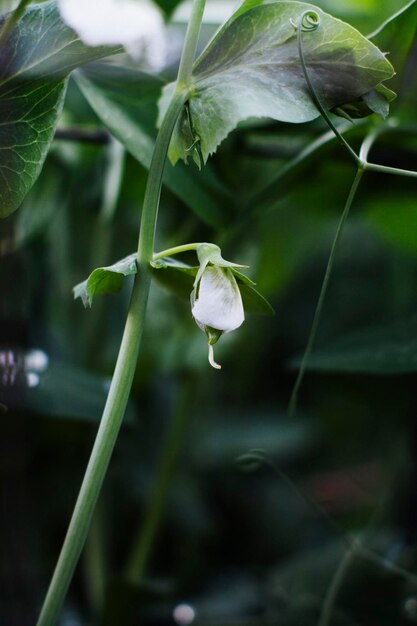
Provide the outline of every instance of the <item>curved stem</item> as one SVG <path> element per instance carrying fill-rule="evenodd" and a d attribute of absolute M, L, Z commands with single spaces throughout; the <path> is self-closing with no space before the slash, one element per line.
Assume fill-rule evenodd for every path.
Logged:
<path fill-rule="evenodd" d="M 151 280 L 150 263 L 153 257 L 155 230 L 161 190 L 163 171 L 172 131 L 188 96 L 188 88 L 186 84 L 182 86 L 178 85 L 158 134 L 149 173 L 142 214 L 138 248 L 138 272 L 135 277 L 126 323 L 111 385 L 97 436 L 64 542 L 40 615 L 37 626 L 52 626 L 57 619 L 87 536 L 93 514 L 121 425 L 129 396 L 137 361 L 144 323 Z M 188 27 L 181 63 L 183 70 L 183 80 L 189 80 L 200 26 L 197 18 L 202 16 L 205 0 L 194 0 L 192 19 L 192 27 Z"/>
<path fill-rule="evenodd" d="M 361 160 L 345 139 L 331 120 L 327 112 L 322 104 L 308 73 L 302 46 L 302 36 L 303 28 L 302 23 L 304 15 L 311 11 L 306 11 L 301 17 L 298 25 L 297 26 L 297 32 L 298 50 L 303 73 L 311 96 L 315 105 L 330 128 L 334 133 L 343 147 L 345 147 L 355 162 L 359 167 L 361 164 Z M 317 22 L 315 28 L 317 28 L 319 24 Z"/>
<path fill-rule="evenodd" d="M 353 201 L 355 196 L 364 172 L 363 168 L 359 168 L 357 172 L 351 187 L 350 192 L 336 230 L 331 249 L 314 316 L 313 321 L 308 340 L 303 356 L 296 380 L 293 388 L 289 404 L 288 411 L 289 416 L 293 416 L 296 413 L 298 394 L 314 344 L 323 306 L 327 291 L 329 281 L 333 267 L 338 244 Z"/>
<path fill-rule="evenodd" d="M 153 261 L 156 261 L 166 257 L 190 251 L 194 251 L 198 249 L 202 245 L 202 242 L 198 242 L 196 243 L 192 243 L 174 247 L 167 249 L 153 255 Z"/>
<path fill-rule="evenodd" d="M 181 89 L 189 87 L 194 59 L 196 52 L 199 34 L 201 26 L 205 5 L 205 0 L 194 0 L 191 14 L 186 33 L 184 46 L 179 68 L 177 80 L 177 88 Z"/>
<path fill-rule="evenodd" d="M 366 136 L 363 140 L 360 148 L 359 157 L 363 163 L 367 163 L 369 153 L 379 136 L 383 134 L 385 128 L 381 125 L 379 125 L 370 132 Z"/>
<path fill-rule="evenodd" d="M 138 275 L 144 269 L 149 270 L 148 265 L 153 259 L 153 254 L 156 226 L 165 160 L 174 126 L 179 115 L 188 96 L 188 90 L 182 91 L 176 90 L 167 111 L 158 136 L 149 172 L 146 191 L 143 206 L 140 232 L 139 237 L 137 254 L 138 264 Z"/>
<path fill-rule="evenodd" d="M 329 626 L 337 596 L 344 578 L 356 555 L 356 542 L 352 542 L 350 548 L 346 551 L 333 576 L 327 591 L 317 626 Z"/>
<path fill-rule="evenodd" d="M 142 272 L 139 280 L 135 280 L 122 341 L 110 389 L 100 426 L 66 536 L 37 624 L 41 626 L 52 626 L 57 619 L 85 541 L 96 504 L 123 418 L 131 387 L 141 339 L 150 282 L 150 272 Z"/>

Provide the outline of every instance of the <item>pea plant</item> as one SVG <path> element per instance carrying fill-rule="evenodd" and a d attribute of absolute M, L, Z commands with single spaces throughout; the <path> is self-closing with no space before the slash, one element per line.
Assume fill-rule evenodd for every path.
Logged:
<path fill-rule="evenodd" d="M 415 34 L 417 17 L 415 1 L 402 8 L 367 37 L 351 26 L 314 5 L 297 1 L 245 0 L 198 55 L 197 51 L 206 0 L 193 0 L 176 79 L 168 83 L 159 76 L 169 48 L 161 11 L 148 0 L 89 0 L 48 0 L 38 3 L 23 0 L 2 17 L 0 36 L 0 109 L 2 114 L 0 168 L 0 214 L 5 219 L 20 207 L 42 173 L 43 163 L 58 141 L 67 94 L 88 104 L 104 128 L 111 159 L 103 184 L 102 220 L 112 227 L 127 150 L 147 172 L 136 251 L 128 250 L 120 261 L 93 269 L 87 279 L 74 286 L 74 295 L 87 309 L 103 303 L 102 294 L 124 293 L 133 279 L 124 330 L 102 417 L 69 526 L 38 620 L 38 626 L 56 624 L 82 552 L 127 407 L 146 326 L 149 295 L 153 280 L 189 300 L 189 324 L 196 323 L 208 343 L 208 368 L 221 369 L 217 350 L 225 335 L 242 327 L 247 313 L 274 314 L 274 310 L 245 272 L 248 268 L 243 253 L 238 262 L 226 260 L 226 250 L 245 228 L 245 221 L 270 202 L 278 187 L 330 144 L 337 143 L 356 169 L 333 239 L 307 343 L 289 399 L 288 416 L 297 417 L 299 390 L 311 359 L 337 251 L 353 203 L 368 174 L 377 174 L 381 180 L 417 178 L 415 170 L 372 161 L 370 153 L 381 138 L 403 130 L 398 118 L 389 117 L 390 106 L 396 106 L 396 96 Z M 300 147 L 300 152 L 279 169 L 271 186 L 250 198 L 240 210 L 242 216 L 211 241 L 203 234 L 200 241 L 170 238 L 170 247 L 157 251 L 159 207 L 162 187 L 207 222 L 218 219 L 222 186 L 214 182 L 209 160 L 247 122 L 269 120 L 284 125 L 324 124 L 324 134 Z M 131 579 L 141 579 L 167 494 L 172 457 L 179 453 L 186 426 L 179 426 L 163 459 L 155 499 L 146 518 L 148 540 L 139 540 L 139 555 L 133 556 L 128 569 Z M 321 626 L 329 624 L 337 586 L 332 586 L 320 618 Z M 242 459 L 242 464 L 258 466 L 266 463 L 263 453 L 255 450 Z M 149 102 L 159 100 L 158 121 L 149 114 Z M 145 124 L 158 126 L 155 138 L 144 130 Z M 279 311 L 273 323 L 280 325 Z M 215 375 L 227 379 L 226 371 Z"/>

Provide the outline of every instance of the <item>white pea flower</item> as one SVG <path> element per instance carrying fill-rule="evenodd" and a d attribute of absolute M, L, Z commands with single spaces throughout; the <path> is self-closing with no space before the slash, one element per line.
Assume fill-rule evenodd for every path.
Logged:
<path fill-rule="evenodd" d="M 149 0 L 59 0 L 59 8 L 62 18 L 78 35 L 85 44 L 92 47 L 102 45 L 121 45 L 134 60 L 143 60 L 154 70 L 159 70 L 164 66 L 166 59 L 166 34 L 162 16 L 158 8 Z"/>
<path fill-rule="evenodd" d="M 200 266 L 191 295 L 192 314 L 198 326 L 208 335 L 209 361 L 212 366 L 218 370 L 222 367 L 214 361 L 213 346 L 223 333 L 231 332 L 241 326 L 245 318 L 241 293 L 232 269 L 244 267 L 227 261 L 222 258 L 219 247 L 212 244 L 204 244 L 197 250 Z"/>

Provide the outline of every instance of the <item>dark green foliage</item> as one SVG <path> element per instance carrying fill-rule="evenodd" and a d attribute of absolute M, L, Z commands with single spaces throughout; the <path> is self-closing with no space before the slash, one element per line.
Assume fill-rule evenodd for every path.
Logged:
<path fill-rule="evenodd" d="M 2 122 L 0 139 L 2 151 L 0 161 L 1 182 L 0 191 L 0 217 L 6 217 L 18 207 L 38 176 L 54 135 L 56 125 L 61 113 L 68 73 L 80 65 L 112 53 L 110 48 L 88 48 L 82 44 L 74 32 L 62 23 L 55 2 L 46 2 L 27 11 L 10 34 L 0 53 L 0 115 Z"/>
<path fill-rule="evenodd" d="M 354 166 L 321 119 L 303 125 L 252 117 L 238 124 L 200 173 L 193 163 L 166 168 L 157 237 L 157 251 L 192 241 L 214 241 L 226 256 L 251 266 L 247 273 L 274 306 L 275 316 L 248 316 L 243 326 L 220 341 L 216 355 L 224 370 L 217 372 L 208 366 L 206 339 L 192 320 L 189 297 L 197 270 L 195 252 L 156 262 L 142 349 L 126 421 L 122 428 L 84 555 L 70 590 L 61 621 L 98 626 L 174 626 L 174 610 L 183 604 L 193 607 L 196 626 L 317 626 L 331 581 L 347 552 L 354 547 L 332 610 L 330 626 L 409 626 L 416 622 L 417 514 L 416 344 L 417 280 L 417 180 L 365 173 L 340 243 L 314 348 L 293 420 L 286 413 L 298 361 L 305 347 L 331 243 L 354 173 Z M 119 59 L 78 69 L 69 80 L 63 118 L 58 116 L 67 71 L 85 60 L 85 48 L 72 43 L 78 51 L 70 67 L 60 54 L 39 87 L 45 98 L 18 99 L 37 115 L 36 148 L 27 148 L 28 176 L 18 176 L 19 189 L 0 185 L 3 216 L 22 203 L 21 209 L 0 223 L 0 421 L 0 467 L 2 552 L 0 574 L 0 625 L 34 625 L 88 459 L 118 350 L 136 264 L 134 254 L 148 168 L 155 139 L 158 102 L 164 82 Z M 415 2 L 411 4 L 373 38 L 397 70 L 395 112 L 384 121 L 375 115 L 350 122 L 331 116 L 355 150 L 376 127 L 380 132 L 369 156 L 372 162 L 417 171 L 415 27 Z M 125 572 L 145 522 L 168 450 L 168 496 L 141 583 Z M 327 0 L 319 6 L 368 33 L 401 4 Z M 109 171 L 110 134 L 114 134 L 126 149 L 126 161 L 114 214 L 103 211 L 103 182 Z M 17 119 L 26 113 L 7 102 L 6 85 L 0 81 L 1 138 L 22 144 Z M 50 357 L 47 366 L 35 373 L 26 357 L 38 348 Z M 10 81 L 20 96 L 38 85 L 36 81 Z M 56 9 L 49 2 L 32 5 L 30 18 Z M 273 4 L 247 0 L 245 9 L 271 11 Z M 241 276 L 240 287 L 264 306 L 248 279 Z M 15 168 L 7 141 L 0 165 Z M 79 283 L 76 294 L 93 307 L 85 310 L 71 289 L 93 271 L 88 283 Z M 71 36 L 60 31 L 54 40 L 59 48 Z M 346 113 L 369 102 L 350 100 Z M 50 146 L 42 173 L 34 183 Z M 163 3 L 167 15 L 174 3 Z"/>

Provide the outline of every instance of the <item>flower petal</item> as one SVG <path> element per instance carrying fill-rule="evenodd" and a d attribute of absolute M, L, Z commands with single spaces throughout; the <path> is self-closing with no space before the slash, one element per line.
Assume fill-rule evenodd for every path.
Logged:
<path fill-rule="evenodd" d="M 164 66 L 166 48 L 164 26 L 162 17 L 158 9 L 148 0 L 59 0 L 59 7 L 62 18 L 69 26 L 75 30 L 82 41 L 89 46 L 110 45 L 123 45 L 128 53 L 137 60 L 145 58 L 150 66 L 157 70 Z"/>
<path fill-rule="evenodd" d="M 230 269 L 215 266 L 207 266 L 203 273 L 198 288 L 198 298 L 195 299 L 192 308 L 192 313 L 197 323 L 201 327 L 207 326 L 225 332 L 229 332 L 239 327 L 244 322 L 244 312 L 241 295 L 236 281 Z"/>

